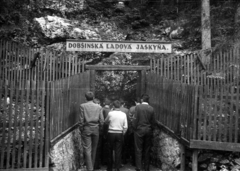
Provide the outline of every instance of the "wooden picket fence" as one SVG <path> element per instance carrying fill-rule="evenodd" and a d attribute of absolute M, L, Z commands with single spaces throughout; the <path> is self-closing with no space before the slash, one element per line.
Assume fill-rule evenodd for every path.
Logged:
<path fill-rule="evenodd" d="M 90 79 L 90 71 L 71 76 L 67 78 L 58 80 L 50 83 L 51 90 L 50 117 L 50 137 L 52 144 L 62 138 L 65 134 L 73 129 L 78 126 L 79 116 L 79 111 L 80 113 L 79 107 L 81 103 L 85 102 L 85 97 L 84 95 L 87 90 L 89 90 L 90 84 L 89 77 Z"/>
<path fill-rule="evenodd" d="M 204 65 L 201 61 L 201 55 L 197 53 L 194 53 L 181 56 L 175 56 L 168 58 L 162 56 L 158 59 L 153 59 L 151 62 L 151 72 L 148 74 L 147 91 L 151 95 L 153 104 L 157 110 L 159 125 L 176 137 L 183 143 L 192 148 L 209 149 L 233 151 L 240 151 L 239 141 L 240 136 L 239 133 L 240 126 L 239 117 L 239 111 L 240 107 L 239 100 L 240 63 L 239 58 L 239 48 L 236 47 L 231 49 L 223 51 L 219 51 L 211 54 L 211 60 L 208 65 Z"/>
<path fill-rule="evenodd" d="M 84 63 L 76 53 L 59 52 L 46 49 L 33 49 L 16 43 L 4 41 L 0 41 L 0 145 L 0 170 L 18 169 L 43 170 L 48 170 L 49 164 L 49 160 L 48 153 L 51 139 L 74 126 L 77 117 L 76 110 L 76 104 L 72 104 L 84 102 L 82 96 L 78 97 L 88 86 L 88 73 L 85 74 Z M 73 101 L 70 103 L 65 103 L 69 100 Z M 59 123 L 54 125 L 55 121 Z M 68 88 L 72 88 L 71 92 Z M 58 103 L 60 107 L 56 107 Z"/>

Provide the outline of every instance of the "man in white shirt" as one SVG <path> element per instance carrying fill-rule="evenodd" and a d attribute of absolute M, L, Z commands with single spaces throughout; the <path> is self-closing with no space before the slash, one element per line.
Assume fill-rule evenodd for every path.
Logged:
<path fill-rule="evenodd" d="M 109 155 L 107 171 L 112 171 L 113 167 L 113 149 L 115 152 L 115 165 L 116 171 L 119 171 L 121 163 L 121 156 L 123 140 L 123 136 L 126 132 L 128 128 L 127 117 L 125 113 L 121 111 L 120 110 L 121 105 L 120 101 L 116 100 L 113 103 L 114 109 L 108 113 L 108 115 L 106 119 L 105 118 L 105 123 L 107 123 L 109 124 L 108 133 L 109 151 Z"/>

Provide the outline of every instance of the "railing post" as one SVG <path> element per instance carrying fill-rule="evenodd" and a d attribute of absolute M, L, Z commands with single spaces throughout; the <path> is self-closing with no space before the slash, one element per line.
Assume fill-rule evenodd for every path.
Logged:
<path fill-rule="evenodd" d="M 185 171 L 185 146 L 182 144 L 180 144 L 181 152 L 181 171 Z"/>
<path fill-rule="evenodd" d="M 198 150 L 194 149 L 192 155 L 192 171 L 198 171 Z"/>

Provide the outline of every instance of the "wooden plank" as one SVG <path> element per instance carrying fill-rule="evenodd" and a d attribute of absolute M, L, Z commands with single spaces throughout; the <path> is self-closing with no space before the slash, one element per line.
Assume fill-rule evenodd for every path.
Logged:
<path fill-rule="evenodd" d="M 38 139 L 39 137 L 38 136 L 40 131 L 39 130 L 39 123 L 38 125 L 39 121 L 38 120 L 40 116 L 39 110 L 39 106 L 40 102 L 39 101 L 40 97 L 40 93 L 41 89 L 39 88 L 40 86 L 40 82 L 39 84 L 40 80 L 40 73 L 39 75 L 40 70 L 39 63 L 40 63 L 38 60 L 38 63 L 36 67 L 35 66 L 36 70 L 36 74 L 38 74 L 38 76 L 36 78 L 36 83 L 37 87 L 36 92 L 36 115 L 35 130 L 34 129 L 35 133 L 35 137 L 34 137 L 35 139 L 33 140 L 35 149 L 34 150 L 34 168 L 37 168 L 38 166 L 38 161 L 39 149 L 38 151 L 39 146 L 38 143 L 39 145 Z"/>
<path fill-rule="evenodd" d="M 56 53 L 54 50 L 52 53 L 52 71 L 53 69 L 52 74 L 52 79 L 53 81 L 56 80 L 56 69 L 57 71 L 56 66 L 57 60 Z"/>
<path fill-rule="evenodd" d="M 238 142 L 238 138 L 239 122 L 239 111 L 240 109 L 238 103 L 239 105 L 239 98 L 240 94 L 239 87 L 237 87 L 237 91 L 236 93 L 237 97 L 235 105 L 236 106 L 235 113 L 235 131 L 234 142 L 236 143 Z M 236 54 L 235 52 L 235 63 L 238 64 L 239 64 L 238 58 L 237 58 L 239 55 L 239 50 L 237 47 L 235 50 Z M 237 81 L 238 82 L 240 81 L 238 76 Z M 240 70 L 238 67 L 238 72 L 240 72 Z"/>
<path fill-rule="evenodd" d="M 50 66 L 49 69 L 49 81 L 53 81 L 53 52 L 49 50 L 49 63 L 50 61 L 49 66 Z"/>
<path fill-rule="evenodd" d="M 194 148 L 192 155 L 192 171 L 198 171 L 198 150 L 195 150 Z"/>
<path fill-rule="evenodd" d="M 222 141 L 222 136 L 223 130 L 222 123 L 223 125 L 222 121 L 223 115 L 222 113 L 223 109 L 223 105 L 221 105 L 223 102 L 223 97 L 222 99 L 223 93 L 223 87 L 221 87 L 220 92 L 219 107 L 219 111 L 218 111 L 220 115 L 218 121 L 219 126 L 217 127 L 219 127 L 218 132 L 219 132 L 218 137 L 219 137 L 218 141 Z"/>
<path fill-rule="evenodd" d="M 44 157 L 45 161 L 44 162 L 44 166 L 42 167 L 49 167 L 49 159 L 48 155 L 49 149 L 49 141 L 50 143 L 49 134 L 49 113 L 50 105 L 49 107 L 50 101 L 50 96 L 51 92 L 49 91 L 52 91 L 48 88 L 50 88 L 50 83 L 47 83 L 47 88 L 48 86 L 47 90 L 46 103 L 45 120 L 45 134 L 44 132 L 45 138 L 45 142 Z"/>
<path fill-rule="evenodd" d="M 19 113 L 18 110 L 18 105 L 22 105 L 19 102 L 19 88 L 16 87 L 15 90 L 16 94 L 15 99 L 15 103 L 14 118 L 13 125 L 14 123 L 13 130 L 13 135 L 12 139 L 13 139 L 12 145 L 13 143 L 12 154 L 12 160 L 11 167 L 13 168 L 17 167 L 15 166 L 16 162 L 16 143 L 17 139 L 16 141 L 17 131 L 17 118 Z M 19 136 L 21 135 L 20 133 L 20 129 L 19 132 Z"/>
<path fill-rule="evenodd" d="M 43 144 L 44 138 L 44 124 L 45 126 L 44 121 L 45 123 L 44 118 L 45 113 L 44 111 L 46 106 L 45 105 L 45 85 L 46 85 L 44 73 L 45 73 L 43 69 L 44 65 L 44 60 L 42 55 L 44 54 L 41 54 L 42 58 L 41 56 L 40 63 L 40 68 L 42 73 L 40 74 L 39 81 L 41 82 L 40 87 L 40 102 L 41 110 L 40 115 L 41 119 L 40 126 L 40 138 L 39 138 L 40 140 L 39 147 L 40 145 L 39 150 L 39 166 L 40 168 L 43 167 L 43 148 L 44 142 Z M 43 53 L 42 51 L 41 53 Z"/>
<path fill-rule="evenodd" d="M 190 60 L 191 56 L 188 54 L 186 55 L 187 59 L 187 74 L 186 72 L 187 76 L 187 84 L 190 84 L 190 75 L 191 75 L 190 71 L 191 65 L 190 64 L 191 58 Z"/>
<path fill-rule="evenodd" d="M 193 113 L 194 111 L 193 121 L 194 119 L 193 126 L 193 136 L 190 138 L 195 139 L 197 139 L 198 133 L 198 127 L 199 121 L 197 115 L 199 113 L 198 109 L 199 110 L 198 104 L 200 103 L 198 102 L 199 96 L 199 86 L 195 86 L 194 93 L 194 108 Z"/>
<path fill-rule="evenodd" d="M 62 134 L 60 134 L 54 138 L 52 139 L 50 145 L 51 143 L 51 147 L 52 147 L 58 142 L 71 132 L 76 129 L 78 128 L 78 123 L 75 124 L 62 132 L 60 133 Z"/>
<path fill-rule="evenodd" d="M 225 109 L 224 118 L 224 123 L 223 132 L 224 136 L 223 136 L 224 138 L 224 142 L 227 142 L 228 130 L 228 125 L 229 127 L 228 123 L 229 125 L 228 120 L 228 116 L 227 111 L 229 111 Z M 229 92 L 228 91 L 228 90 L 224 90 L 224 94 Z M 225 101 L 225 103 L 227 102 L 229 101 Z"/>
<path fill-rule="evenodd" d="M 26 123 L 25 128 L 24 139 L 24 144 L 23 159 L 23 166 L 25 169 L 27 165 L 27 161 L 28 147 L 27 141 L 28 133 L 28 126 Z M 26 62 L 27 65 L 30 66 L 30 52 L 29 50 L 25 48 Z M 30 106 L 26 105 L 25 121 L 27 123 L 28 121 L 29 123 L 29 119 L 30 115 L 29 117 L 30 113 L 29 115 L 30 112 L 29 107 Z M 30 88 L 28 87 L 26 87 L 27 91 L 26 100 L 26 104 L 29 103 Z M 27 77 L 30 81 L 30 74 L 31 76 L 30 70 L 27 74 L 26 72 Z"/>
<path fill-rule="evenodd" d="M 206 97 L 205 99 L 207 92 L 206 91 L 207 87 L 204 87 L 203 92 L 203 98 L 204 98 L 202 102 L 203 102 L 204 107 L 203 108 L 203 117 L 204 121 L 203 122 L 203 140 L 207 140 L 207 113 L 204 111 L 207 111 L 207 106 L 206 108 L 207 103 L 206 102 Z"/>
<path fill-rule="evenodd" d="M 29 129 L 30 133 L 29 140 L 29 151 L 28 155 L 29 153 L 28 167 L 31 168 L 33 167 L 32 163 L 33 157 L 33 119 L 34 109 L 35 105 L 34 107 L 35 95 L 35 90 L 32 86 L 31 89 L 30 90 L 31 96 L 30 100 L 31 98 L 31 103 L 30 107 L 31 105 L 30 116 L 30 127 Z M 30 79 L 31 85 L 34 85 L 33 84 L 34 78 L 34 73 L 36 73 L 35 71 L 36 67 L 35 67 L 30 71 L 31 73 L 31 81 Z M 30 50 L 30 56 L 32 60 L 33 57 L 33 50 Z"/>
<path fill-rule="evenodd" d="M 39 154 L 40 152 L 39 157 L 39 167 L 43 167 L 43 155 L 44 139 L 44 124 L 45 126 L 44 121 L 45 123 L 44 118 L 45 113 L 44 109 L 46 108 L 45 101 L 45 87 L 46 83 L 44 79 L 42 82 L 41 100 L 41 104 L 42 108 L 41 113 L 41 119 L 40 134 L 40 150 Z"/>
<path fill-rule="evenodd" d="M 214 107 L 213 112 L 214 116 L 213 123 L 213 141 L 216 141 L 217 139 L 217 127 L 219 127 L 218 119 L 218 115 L 219 113 L 217 111 L 218 106 L 219 102 L 218 104 L 218 99 L 216 97 L 218 96 L 219 90 L 217 89 L 214 90 L 215 94 L 214 105 L 213 103 Z"/>
<path fill-rule="evenodd" d="M 183 145 L 187 147 L 189 147 L 190 144 L 188 143 L 190 143 L 189 140 L 187 140 L 181 137 L 166 126 L 166 124 L 162 123 L 158 121 L 157 120 L 157 125 L 159 128 L 159 129 L 163 131 L 172 137 L 177 140 Z"/>
<path fill-rule="evenodd" d="M 209 90 L 208 94 L 210 95 L 210 99 L 208 99 L 208 107 L 206 113 L 207 121 L 206 119 L 207 125 L 206 124 L 207 128 L 207 129 L 206 133 L 208 134 L 207 139 L 208 140 L 210 140 L 211 142 L 212 138 L 212 131 L 213 133 L 212 128 L 213 124 L 212 123 L 213 111 L 212 113 L 213 104 L 212 100 L 213 90 L 212 88 L 209 88 Z"/>
<path fill-rule="evenodd" d="M 234 116 L 233 107 L 233 102 L 234 104 L 232 97 L 230 101 L 229 114 L 229 138 L 228 142 L 233 142 L 233 125 L 234 127 L 233 122 L 234 124 L 233 119 L 233 114 Z M 230 92 L 233 97 L 234 91 L 234 87 L 230 87 Z"/>
<path fill-rule="evenodd" d="M 22 127 L 23 129 L 23 107 L 24 103 L 25 91 L 26 93 L 25 88 L 25 80 L 22 80 L 24 81 L 20 81 L 22 82 L 21 96 L 20 105 L 21 103 L 20 110 L 19 118 L 20 124 L 19 129 L 19 137 L 18 143 L 19 147 L 21 147 L 23 145 L 22 142 L 22 136 L 21 137 L 20 135 L 22 135 L 22 133 L 24 133 Z M 22 153 L 22 148 L 20 148 L 18 150 L 17 164 L 17 168 L 20 168 L 21 166 L 22 160 L 22 156 L 21 158 L 23 151 Z"/>
<path fill-rule="evenodd" d="M 185 154 L 185 146 L 181 144 L 180 143 L 181 155 L 181 166 L 180 170 L 183 171 L 185 171 L 185 163 L 186 165 L 185 161 L 186 157 Z"/>
<path fill-rule="evenodd" d="M 220 142 L 210 141 L 193 140 L 190 140 L 190 148 L 197 149 L 204 149 L 215 150 L 228 151 L 239 152 L 240 150 L 240 148 L 239 143 Z"/>
<path fill-rule="evenodd" d="M 11 149 L 10 151 L 11 139 L 11 135 L 12 121 L 12 117 L 13 109 L 12 111 L 13 101 L 13 95 L 15 92 L 14 93 L 13 77 L 12 73 L 9 71 L 8 78 L 8 79 L 10 86 L 10 98 L 9 96 L 10 100 L 9 109 L 8 111 L 9 113 L 8 117 L 9 115 L 9 122 L 8 133 L 7 154 L 6 168 L 10 168 L 10 155 Z M 9 56 L 9 70 L 14 67 L 13 66 L 12 57 L 12 56 L 9 52 L 11 49 L 11 45 L 13 44 L 9 43 L 8 42 L 9 47 L 8 45 L 8 50 L 7 52 Z"/>
<path fill-rule="evenodd" d="M 3 112 L 2 114 L 3 118 L 2 123 L 3 121 L 3 127 L 2 125 L 3 132 L 1 141 L 1 145 L 0 149 L 1 147 L 0 160 L 0 167 L 3 168 L 5 156 L 4 158 L 5 146 L 6 142 L 5 144 L 6 133 L 5 128 L 6 130 L 6 113 L 8 112 Z M 7 96 L 7 88 L 6 81 L 2 82 L 3 86 L 2 85 L 3 90 L 2 91 L 3 99 L 4 99 L 2 107 L 3 107 L 2 110 L 5 111 L 6 111 L 7 101 L 6 102 Z M 2 43 L 2 50 L 1 55 L 2 53 L 1 59 L 3 62 L 2 61 L 2 66 L 6 66 L 6 60 L 2 60 L 2 58 L 7 58 L 6 55 L 6 49 L 5 51 L 6 46 L 6 42 L 4 40 Z M 2 81 L 5 80 L 7 80 L 6 73 L 6 67 L 3 67 L 1 68 L 3 72 L 2 73 Z"/>

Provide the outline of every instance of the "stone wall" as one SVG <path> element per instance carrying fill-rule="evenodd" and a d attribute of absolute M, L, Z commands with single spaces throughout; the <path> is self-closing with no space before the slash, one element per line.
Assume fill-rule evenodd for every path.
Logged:
<path fill-rule="evenodd" d="M 83 157 L 83 151 L 82 149 L 81 138 L 79 129 L 76 129 L 70 133 L 53 146 L 50 150 L 50 158 L 51 162 L 54 166 L 51 169 L 55 171 L 68 171 L 77 170 L 83 167 L 84 162 Z"/>
<path fill-rule="evenodd" d="M 179 166 L 180 166 L 181 159 L 180 157 L 181 153 L 180 149 L 180 145 L 177 140 L 173 139 L 173 138 L 162 131 L 158 129 L 155 129 L 153 135 L 153 139 L 152 156 L 152 161 L 154 165 L 160 168 L 164 171 L 173 171 L 178 169 L 175 169 Z"/>

